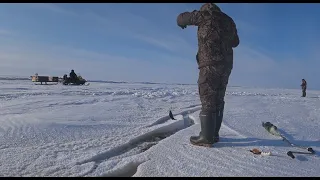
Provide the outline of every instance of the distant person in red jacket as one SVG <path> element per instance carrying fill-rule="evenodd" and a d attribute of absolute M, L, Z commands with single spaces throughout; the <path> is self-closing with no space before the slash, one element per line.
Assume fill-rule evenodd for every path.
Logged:
<path fill-rule="evenodd" d="M 302 85 L 301 83 L 302 93 L 302 97 L 306 97 L 306 95 L 307 83 L 305 79 L 302 79 Z"/>

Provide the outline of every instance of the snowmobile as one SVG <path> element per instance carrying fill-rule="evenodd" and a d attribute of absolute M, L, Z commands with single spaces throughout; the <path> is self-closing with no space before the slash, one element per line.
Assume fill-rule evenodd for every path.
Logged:
<path fill-rule="evenodd" d="M 80 76 L 77 77 L 77 79 L 73 80 L 65 74 L 63 77 L 62 84 L 65 85 L 77 85 L 75 86 L 82 85 L 88 85 L 90 84 L 85 84 L 87 81 Z"/>

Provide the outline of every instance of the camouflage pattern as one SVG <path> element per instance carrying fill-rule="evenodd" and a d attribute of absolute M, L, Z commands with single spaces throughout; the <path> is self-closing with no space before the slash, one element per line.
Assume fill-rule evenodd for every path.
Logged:
<path fill-rule="evenodd" d="M 301 86 L 302 90 L 302 97 L 306 97 L 306 96 L 307 83 L 303 78 Z"/>
<path fill-rule="evenodd" d="M 212 3 L 205 3 L 200 9 L 200 11 L 186 12 L 180 14 L 177 18 L 177 25 L 183 28 L 189 25 L 198 26 L 198 52 L 196 56 L 199 70 L 200 70 L 198 82 L 200 99 L 202 104 L 202 112 L 215 112 L 217 107 L 224 102 L 224 98 L 226 89 L 233 65 L 233 49 L 239 45 L 239 39 L 236 26 L 232 18 L 221 11 L 219 7 Z"/>
<path fill-rule="evenodd" d="M 202 106 L 202 113 L 216 112 L 217 109 L 224 108 L 222 107 L 218 107 L 224 105 L 224 100 L 226 89 L 231 72 L 231 68 L 223 68 L 219 66 L 208 66 L 201 68 L 199 72 L 198 87 L 200 98 L 200 99 Z"/>

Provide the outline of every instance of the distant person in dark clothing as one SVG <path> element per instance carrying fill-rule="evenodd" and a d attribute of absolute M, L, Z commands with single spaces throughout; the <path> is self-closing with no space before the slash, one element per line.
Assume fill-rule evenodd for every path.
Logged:
<path fill-rule="evenodd" d="M 63 79 L 63 81 L 62 81 L 64 85 L 67 85 L 68 83 L 68 78 L 67 74 L 64 74 Z"/>
<path fill-rule="evenodd" d="M 306 97 L 306 95 L 307 83 L 305 79 L 302 79 L 302 85 L 301 83 L 302 93 L 302 97 Z"/>
<path fill-rule="evenodd" d="M 67 74 L 64 74 L 63 79 L 64 80 L 66 81 L 67 79 Z"/>
<path fill-rule="evenodd" d="M 75 70 L 71 70 L 70 75 L 69 73 L 70 79 L 71 84 L 72 83 L 76 83 L 78 78 L 75 72 L 73 71 Z"/>

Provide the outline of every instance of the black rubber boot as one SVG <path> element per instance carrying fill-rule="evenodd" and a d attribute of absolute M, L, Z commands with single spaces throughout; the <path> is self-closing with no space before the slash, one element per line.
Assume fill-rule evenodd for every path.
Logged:
<path fill-rule="evenodd" d="M 213 137 L 214 141 L 215 142 L 219 142 L 219 133 L 221 126 L 223 118 L 224 108 L 224 103 L 225 105 L 224 101 L 222 104 L 218 106 L 216 114 L 216 121 L 214 138 Z"/>
<path fill-rule="evenodd" d="M 191 136 L 190 139 L 191 144 L 198 146 L 212 147 L 212 146 L 214 143 L 212 136 L 213 137 L 215 133 L 215 121 L 216 115 L 215 113 L 211 113 L 203 114 L 205 113 L 200 113 L 199 118 L 200 116 L 201 131 L 199 134 L 199 136 Z"/>

